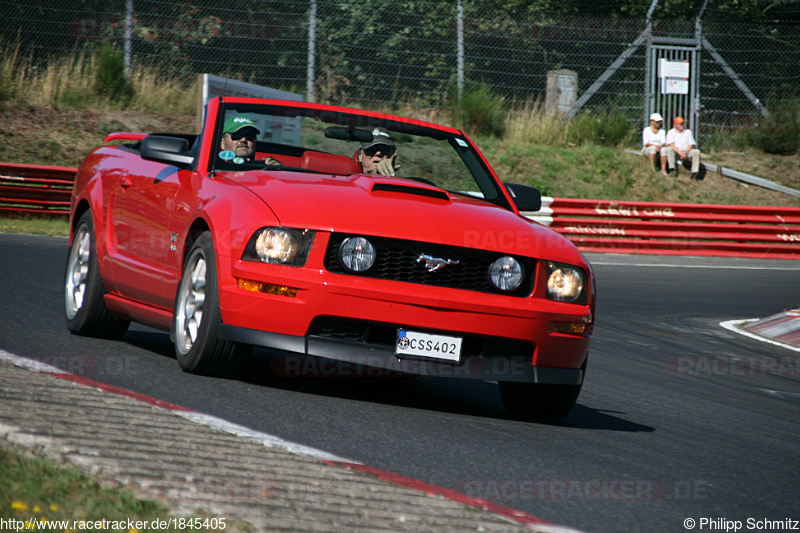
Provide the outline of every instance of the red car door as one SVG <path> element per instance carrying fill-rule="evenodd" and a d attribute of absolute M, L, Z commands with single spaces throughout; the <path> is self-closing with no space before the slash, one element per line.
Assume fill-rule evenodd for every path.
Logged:
<path fill-rule="evenodd" d="M 122 296 L 162 308 L 171 310 L 174 302 L 174 291 L 170 294 L 166 289 L 166 280 L 169 276 L 166 262 L 170 247 L 171 236 L 167 230 L 174 196 L 179 185 L 179 169 L 171 165 L 139 159 L 126 170 L 112 187 L 109 206 L 109 231 L 111 270 L 115 286 Z"/>

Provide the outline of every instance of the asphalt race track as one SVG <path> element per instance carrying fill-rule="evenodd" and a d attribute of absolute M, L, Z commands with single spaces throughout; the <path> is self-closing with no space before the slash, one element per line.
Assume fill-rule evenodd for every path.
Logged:
<path fill-rule="evenodd" d="M 525 422 L 507 416 L 494 384 L 435 378 L 402 379 L 379 377 L 258 377 L 224 379 L 195 376 L 180 372 L 167 334 L 135 325 L 120 342 L 105 341 L 71 336 L 64 326 L 61 284 L 67 248 L 67 239 L 0 234 L 0 350 L 39 360 L 92 379 L 217 416 L 289 440 L 524 511 L 553 522 L 593 532 L 680 532 L 686 518 L 721 520 L 800 520 L 798 471 L 800 467 L 800 353 L 739 335 L 719 327 L 722 321 L 766 316 L 800 306 L 800 266 L 798 262 L 646 256 L 590 255 L 598 279 L 599 305 L 587 379 L 576 409 L 557 426 Z M 266 371 L 274 354 L 258 351 Z"/>

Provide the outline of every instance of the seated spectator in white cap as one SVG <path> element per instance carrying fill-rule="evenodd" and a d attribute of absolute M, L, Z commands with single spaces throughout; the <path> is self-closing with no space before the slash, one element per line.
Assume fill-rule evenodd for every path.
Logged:
<path fill-rule="evenodd" d="M 685 128 L 685 120 L 681 117 L 676 117 L 673 121 L 673 128 L 669 130 L 666 136 L 668 164 L 671 171 L 676 169 L 676 157 L 681 162 L 691 161 L 691 175 L 693 179 L 697 179 L 700 168 L 700 151 L 696 147 L 696 142 L 690 129 Z"/>
<path fill-rule="evenodd" d="M 666 135 L 661 126 L 663 122 L 663 117 L 658 113 L 652 113 L 649 119 L 650 125 L 644 128 L 642 135 L 642 155 L 648 157 L 651 168 L 656 168 L 656 155 L 660 155 L 660 164 L 661 174 L 665 176 L 668 174 L 666 170 L 667 164 Z"/>

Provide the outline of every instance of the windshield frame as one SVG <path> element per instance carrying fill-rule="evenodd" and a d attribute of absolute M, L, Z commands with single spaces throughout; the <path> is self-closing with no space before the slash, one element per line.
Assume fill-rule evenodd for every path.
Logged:
<path fill-rule="evenodd" d="M 509 210 L 514 211 L 505 193 L 504 188 L 479 151 L 464 132 L 456 129 L 408 118 L 351 108 L 292 101 L 246 98 L 220 97 L 212 140 L 212 147 L 208 163 L 208 173 L 259 170 L 281 170 L 311 172 L 315 171 L 289 166 L 266 166 L 262 163 L 250 162 L 232 169 L 221 165 L 216 156 L 217 152 L 214 148 L 220 146 L 225 117 L 234 112 L 240 114 L 259 114 L 283 117 L 298 117 L 315 119 L 328 125 L 371 130 L 376 127 L 382 127 L 401 137 L 405 135 L 425 137 L 438 141 L 446 141 L 459 157 L 466 170 L 471 176 L 475 186 L 484 200 Z M 272 143 L 272 147 L 278 147 L 289 152 L 296 151 L 299 156 L 306 150 L 318 151 L 311 147 L 299 147 L 287 144 Z M 271 143 L 259 140 L 259 149 Z M 369 176 L 382 177 L 374 174 L 363 174 Z M 458 191 L 447 191 L 452 193 L 464 194 Z"/>

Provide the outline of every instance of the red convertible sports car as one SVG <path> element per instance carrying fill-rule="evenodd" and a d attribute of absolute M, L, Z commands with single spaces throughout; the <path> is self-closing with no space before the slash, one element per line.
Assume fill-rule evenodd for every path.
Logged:
<path fill-rule="evenodd" d="M 77 173 L 71 204 L 71 233 L 64 288 L 67 327 L 72 333 L 112 338 L 124 336 L 131 320 L 170 332 L 179 365 L 188 372 L 217 373 L 235 366 L 249 357 L 252 346 L 273 348 L 271 370 L 289 376 L 299 360 L 327 361 L 327 369 L 352 366 L 382 375 L 429 375 L 497 381 L 504 406 L 519 416 L 554 420 L 565 416 L 575 404 L 583 382 L 595 310 L 594 276 L 590 264 L 567 239 L 519 214 L 540 209 L 540 193 L 531 187 L 502 183 L 472 141 L 460 130 L 391 115 L 341 107 L 276 100 L 220 97 L 208 101 L 200 134 L 114 133 L 86 157 Z"/>

